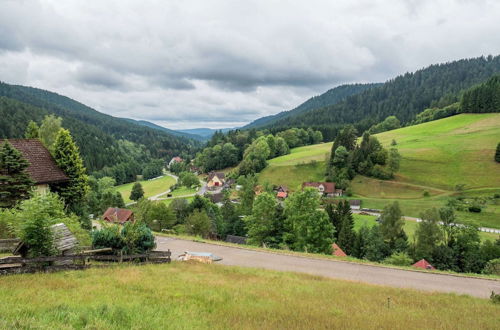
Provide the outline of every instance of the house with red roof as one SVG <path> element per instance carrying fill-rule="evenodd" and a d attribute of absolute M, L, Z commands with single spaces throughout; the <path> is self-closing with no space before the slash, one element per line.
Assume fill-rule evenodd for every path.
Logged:
<path fill-rule="evenodd" d="M 345 252 L 335 243 L 333 243 L 332 246 L 332 255 L 341 257 L 345 257 L 347 256 Z"/>
<path fill-rule="evenodd" d="M 319 194 L 323 196 L 333 197 L 335 193 L 335 183 L 331 182 L 304 182 L 302 185 L 302 190 L 305 188 L 309 187 L 317 189 Z"/>
<path fill-rule="evenodd" d="M 105 212 L 102 217 L 104 221 L 110 222 L 113 223 L 123 224 L 127 222 L 134 222 L 134 216 L 133 211 L 126 209 L 111 207 L 109 207 Z"/>
<path fill-rule="evenodd" d="M 7 141 L 22 154 L 23 158 L 28 161 L 29 165 L 26 171 L 34 182 L 36 190 L 41 193 L 49 192 L 51 185 L 66 182 L 70 179 L 67 176 L 58 166 L 50 153 L 40 140 L 36 139 L 8 139 Z M 5 140 L 0 140 L 0 145 L 4 144 Z"/>
<path fill-rule="evenodd" d="M 413 267 L 429 270 L 435 270 L 435 269 L 429 262 L 424 259 L 422 259 L 420 260 L 414 264 L 413 263 Z"/>

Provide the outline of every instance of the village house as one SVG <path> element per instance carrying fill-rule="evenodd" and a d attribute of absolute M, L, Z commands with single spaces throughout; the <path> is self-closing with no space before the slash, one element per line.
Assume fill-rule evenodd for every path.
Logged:
<path fill-rule="evenodd" d="M 127 209 L 117 208 L 113 207 L 109 207 L 105 212 L 102 217 L 104 221 L 110 222 L 113 223 L 123 224 L 127 222 L 134 222 L 134 215 L 132 211 Z"/>
<path fill-rule="evenodd" d="M 275 189 L 277 198 L 282 199 L 284 199 L 288 197 L 288 188 L 286 186 L 282 185 L 275 187 Z"/>
<path fill-rule="evenodd" d="M 207 186 L 208 188 L 221 187 L 224 185 L 225 181 L 225 174 L 222 172 L 210 172 L 207 179 Z"/>
<path fill-rule="evenodd" d="M 184 160 L 180 157 L 176 156 L 177 157 L 173 157 L 168 164 L 169 168 L 172 164 L 181 162 Z"/>
<path fill-rule="evenodd" d="M 302 189 L 309 187 L 311 187 L 317 189 L 319 194 L 322 196 L 333 197 L 335 192 L 335 183 L 331 182 L 304 182 L 302 185 Z"/>
<path fill-rule="evenodd" d="M 23 158 L 29 162 L 29 165 L 26 171 L 34 182 L 36 191 L 43 194 L 49 191 L 51 185 L 65 182 L 69 180 L 65 173 L 57 166 L 51 154 L 38 139 L 8 139 L 8 142 L 16 149 L 21 152 Z M 4 144 L 4 140 L 0 140 L 0 144 Z"/>
<path fill-rule="evenodd" d="M 349 202 L 351 209 L 356 210 L 360 210 L 361 208 L 361 200 L 352 199 L 354 200 L 349 200 Z"/>

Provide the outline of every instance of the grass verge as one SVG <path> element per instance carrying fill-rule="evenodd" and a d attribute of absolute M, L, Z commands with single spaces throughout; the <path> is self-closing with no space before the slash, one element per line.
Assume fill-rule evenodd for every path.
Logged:
<path fill-rule="evenodd" d="M 495 329 L 500 321 L 499 306 L 491 303 L 487 300 L 452 294 L 428 293 L 405 289 L 390 288 L 286 272 L 265 271 L 258 269 L 174 262 L 170 265 L 127 266 L 50 274 L 17 275 L 0 278 L 0 295 L 2 299 L 0 306 L 0 328 L 36 328 L 149 329 L 161 328 L 182 329 L 224 329 L 237 327 L 245 329 L 308 328 L 382 328 L 391 329 L 404 328 L 411 329 L 434 328 Z"/>

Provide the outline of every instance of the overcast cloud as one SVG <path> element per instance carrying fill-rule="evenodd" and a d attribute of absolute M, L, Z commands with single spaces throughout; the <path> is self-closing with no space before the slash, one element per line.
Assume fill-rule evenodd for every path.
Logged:
<path fill-rule="evenodd" d="M 96 0 L 92 1 L 50 0 L 0 0 L 0 81 L 32 86 L 49 90 L 71 97 L 102 112 L 116 116 L 148 120 L 169 128 L 211 127 L 216 128 L 240 126 L 257 118 L 293 108 L 310 97 L 342 83 L 384 81 L 407 71 L 413 71 L 431 64 L 469 57 L 500 53 L 500 1 L 433 0 L 390 1 L 386 0 L 304 1 L 234 1 Z"/>

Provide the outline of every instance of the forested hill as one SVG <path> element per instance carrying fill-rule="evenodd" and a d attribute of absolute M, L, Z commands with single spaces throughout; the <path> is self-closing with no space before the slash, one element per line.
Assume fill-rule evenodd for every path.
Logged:
<path fill-rule="evenodd" d="M 196 141 L 173 135 L 101 113 L 83 104 L 64 96 L 44 90 L 21 86 L 5 84 L 0 82 L 0 138 L 18 138 L 23 137 L 27 124 L 31 120 L 40 123 L 46 114 L 55 114 L 63 119 L 62 126 L 70 130 L 81 151 L 87 169 L 91 172 L 107 167 L 112 167 L 118 164 L 132 161 L 142 163 L 154 158 L 160 158 L 167 159 L 175 155 L 191 153 L 200 143 Z"/>
<path fill-rule="evenodd" d="M 349 96 L 357 94 L 368 89 L 382 85 L 383 84 L 348 84 L 335 87 L 320 95 L 312 97 L 297 107 L 291 110 L 281 112 L 277 114 L 260 118 L 245 126 L 242 128 L 258 128 L 272 125 L 278 121 L 289 117 L 303 113 L 307 111 L 333 105 L 345 100 Z"/>
<path fill-rule="evenodd" d="M 362 92 L 348 97 L 343 101 L 334 105 L 311 110 L 284 118 L 263 127 L 273 130 L 282 130 L 289 127 L 310 127 L 321 130 L 326 140 L 331 140 L 339 127 L 347 123 L 353 123 L 360 133 L 391 115 L 396 115 L 403 125 L 411 122 L 417 114 L 430 107 L 442 107 L 460 100 L 462 93 L 467 89 L 486 80 L 496 74 L 500 73 L 500 56 L 489 56 L 470 59 L 465 59 L 442 64 L 433 65 L 415 72 L 401 75 L 387 82 L 380 86 L 368 89 Z"/>
<path fill-rule="evenodd" d="M 144 120 L 136 120 L 128 118 L 120 118 L 129 122 L 154 129 L 159 130 L 172 135 L 186 138 L 199 141 L 204 141 L 208 140 L 205 137 L 198 135 L 184 132 L 179 130 L 179 131 L 166 128 Z"/>

